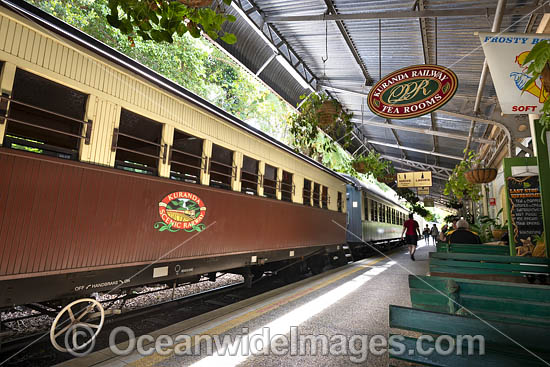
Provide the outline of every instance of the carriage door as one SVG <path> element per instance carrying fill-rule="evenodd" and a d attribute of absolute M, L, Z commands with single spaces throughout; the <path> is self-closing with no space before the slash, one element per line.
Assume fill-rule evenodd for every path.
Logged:
<path fill-rule="evenodd" d="M 347 185 L 347 214 L 348 218 L 347 223 L 347 235 L 346 233 L 348 243 L 358 243 L 362 242 L 362 192 L 357 188 L 352 185 Z"/>

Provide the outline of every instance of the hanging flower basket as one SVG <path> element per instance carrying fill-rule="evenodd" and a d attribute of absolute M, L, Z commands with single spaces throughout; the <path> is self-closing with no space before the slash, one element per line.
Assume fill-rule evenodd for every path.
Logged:
<path fill-rule="evenodd" d="M 194 8 L 210 7 L 212 5 L 213 1 L 214 0 L 179 0 L 181 3 L 189 7 Z"/>
<path fill-rule="evenodd" d="M 326 100 L 328 101 L 324 101 L 318 111 L 319 113 L 319 126 L 321 129 L 325 129 L 335 123 L 342 110 L 341 106 L 337 103 L 330 100 Z"/>
<path fill-rule="evenodd" d="M 488 183 L 493 181 L 496 177 L 497 173 L 497 170 L 493 168 L 476 168 L 478 169 L 473 169 L 469 171 L 465 172 L 465 177 L 468 182 L 476 184 Z"/>
<path fill-rule="evenodd" d="M 396 175 L 391 174 L 387 174 L 387 175 L 380 177 L 377 178 L 378 181 L 382 183 L 388 184 L 396 181 Z"/>
<path fill-rule="evenodd" d="M 351 164 L 354 170 L 362 174 L 366 174 L 368 172 L 368 168 L 366 163 L 362 161 L 356 161 Z"/>

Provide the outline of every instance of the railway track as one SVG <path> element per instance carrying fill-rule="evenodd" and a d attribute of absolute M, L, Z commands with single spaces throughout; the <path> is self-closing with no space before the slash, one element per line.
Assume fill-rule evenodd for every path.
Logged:
<path fill-rule="evenodd" d="M 278 277 L 263 276 L 260 281 L 256 281 L 252 288 L 247 288 L 243 282 L 223 286 L 174 299 L 165 300 L 157 303 L 126 311 L 119 314 L 111 314 L 105 317 L 105 323 L 101 332 L 96 339 L 95 351 L 109 346 L 109 333 L 118 326 L 126 326 L 132 329 L 137 336 L 149 333 L 177 322 L 206 313 L 244 299 L 252 297 L 279 287 L 287 283 Z M 70 354 L 57 351 L 51 345 L 49 338 L 49 329 L 16 338 L 1 343 L 0 356 L 0 366 L 13 367 L 50 366 L 74 358 Z"/>

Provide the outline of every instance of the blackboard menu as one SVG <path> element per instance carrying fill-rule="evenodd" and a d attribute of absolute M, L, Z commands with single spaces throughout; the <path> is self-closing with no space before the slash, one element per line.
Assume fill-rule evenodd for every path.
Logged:
<path fill-rule="evenodd" d="M 525 177 L 508 177 L 508 193 L 510 201 L 511 217 L 511 222 L 513 229 L 513 235 L 515 246 L 522 246 L 521 240 L 530 237 L 534 244 L 534 236 L 542 234 L 543 230 L 542 210 L 541 197 L 539 187 L 539 176 L 527 176 Z"/>

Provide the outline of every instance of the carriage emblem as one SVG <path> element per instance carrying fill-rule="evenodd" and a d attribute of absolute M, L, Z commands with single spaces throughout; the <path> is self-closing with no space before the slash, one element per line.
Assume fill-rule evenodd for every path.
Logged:
<path fill-rule="evenodd" d="M 165 231 L 176 232 L 183 230 L 187 232 L 191 232 L 195 231 L 200 232 L 206 228 L 205 224 L 201 223 L 204 219 L 206 214 L 206 207 L 203 201 L 195 194 L 188 192 L 174 192 L 164 197 L 159 204 L 159 213 L 161 221 L 155 223 L 153 227 L 161 232 Z"/>

